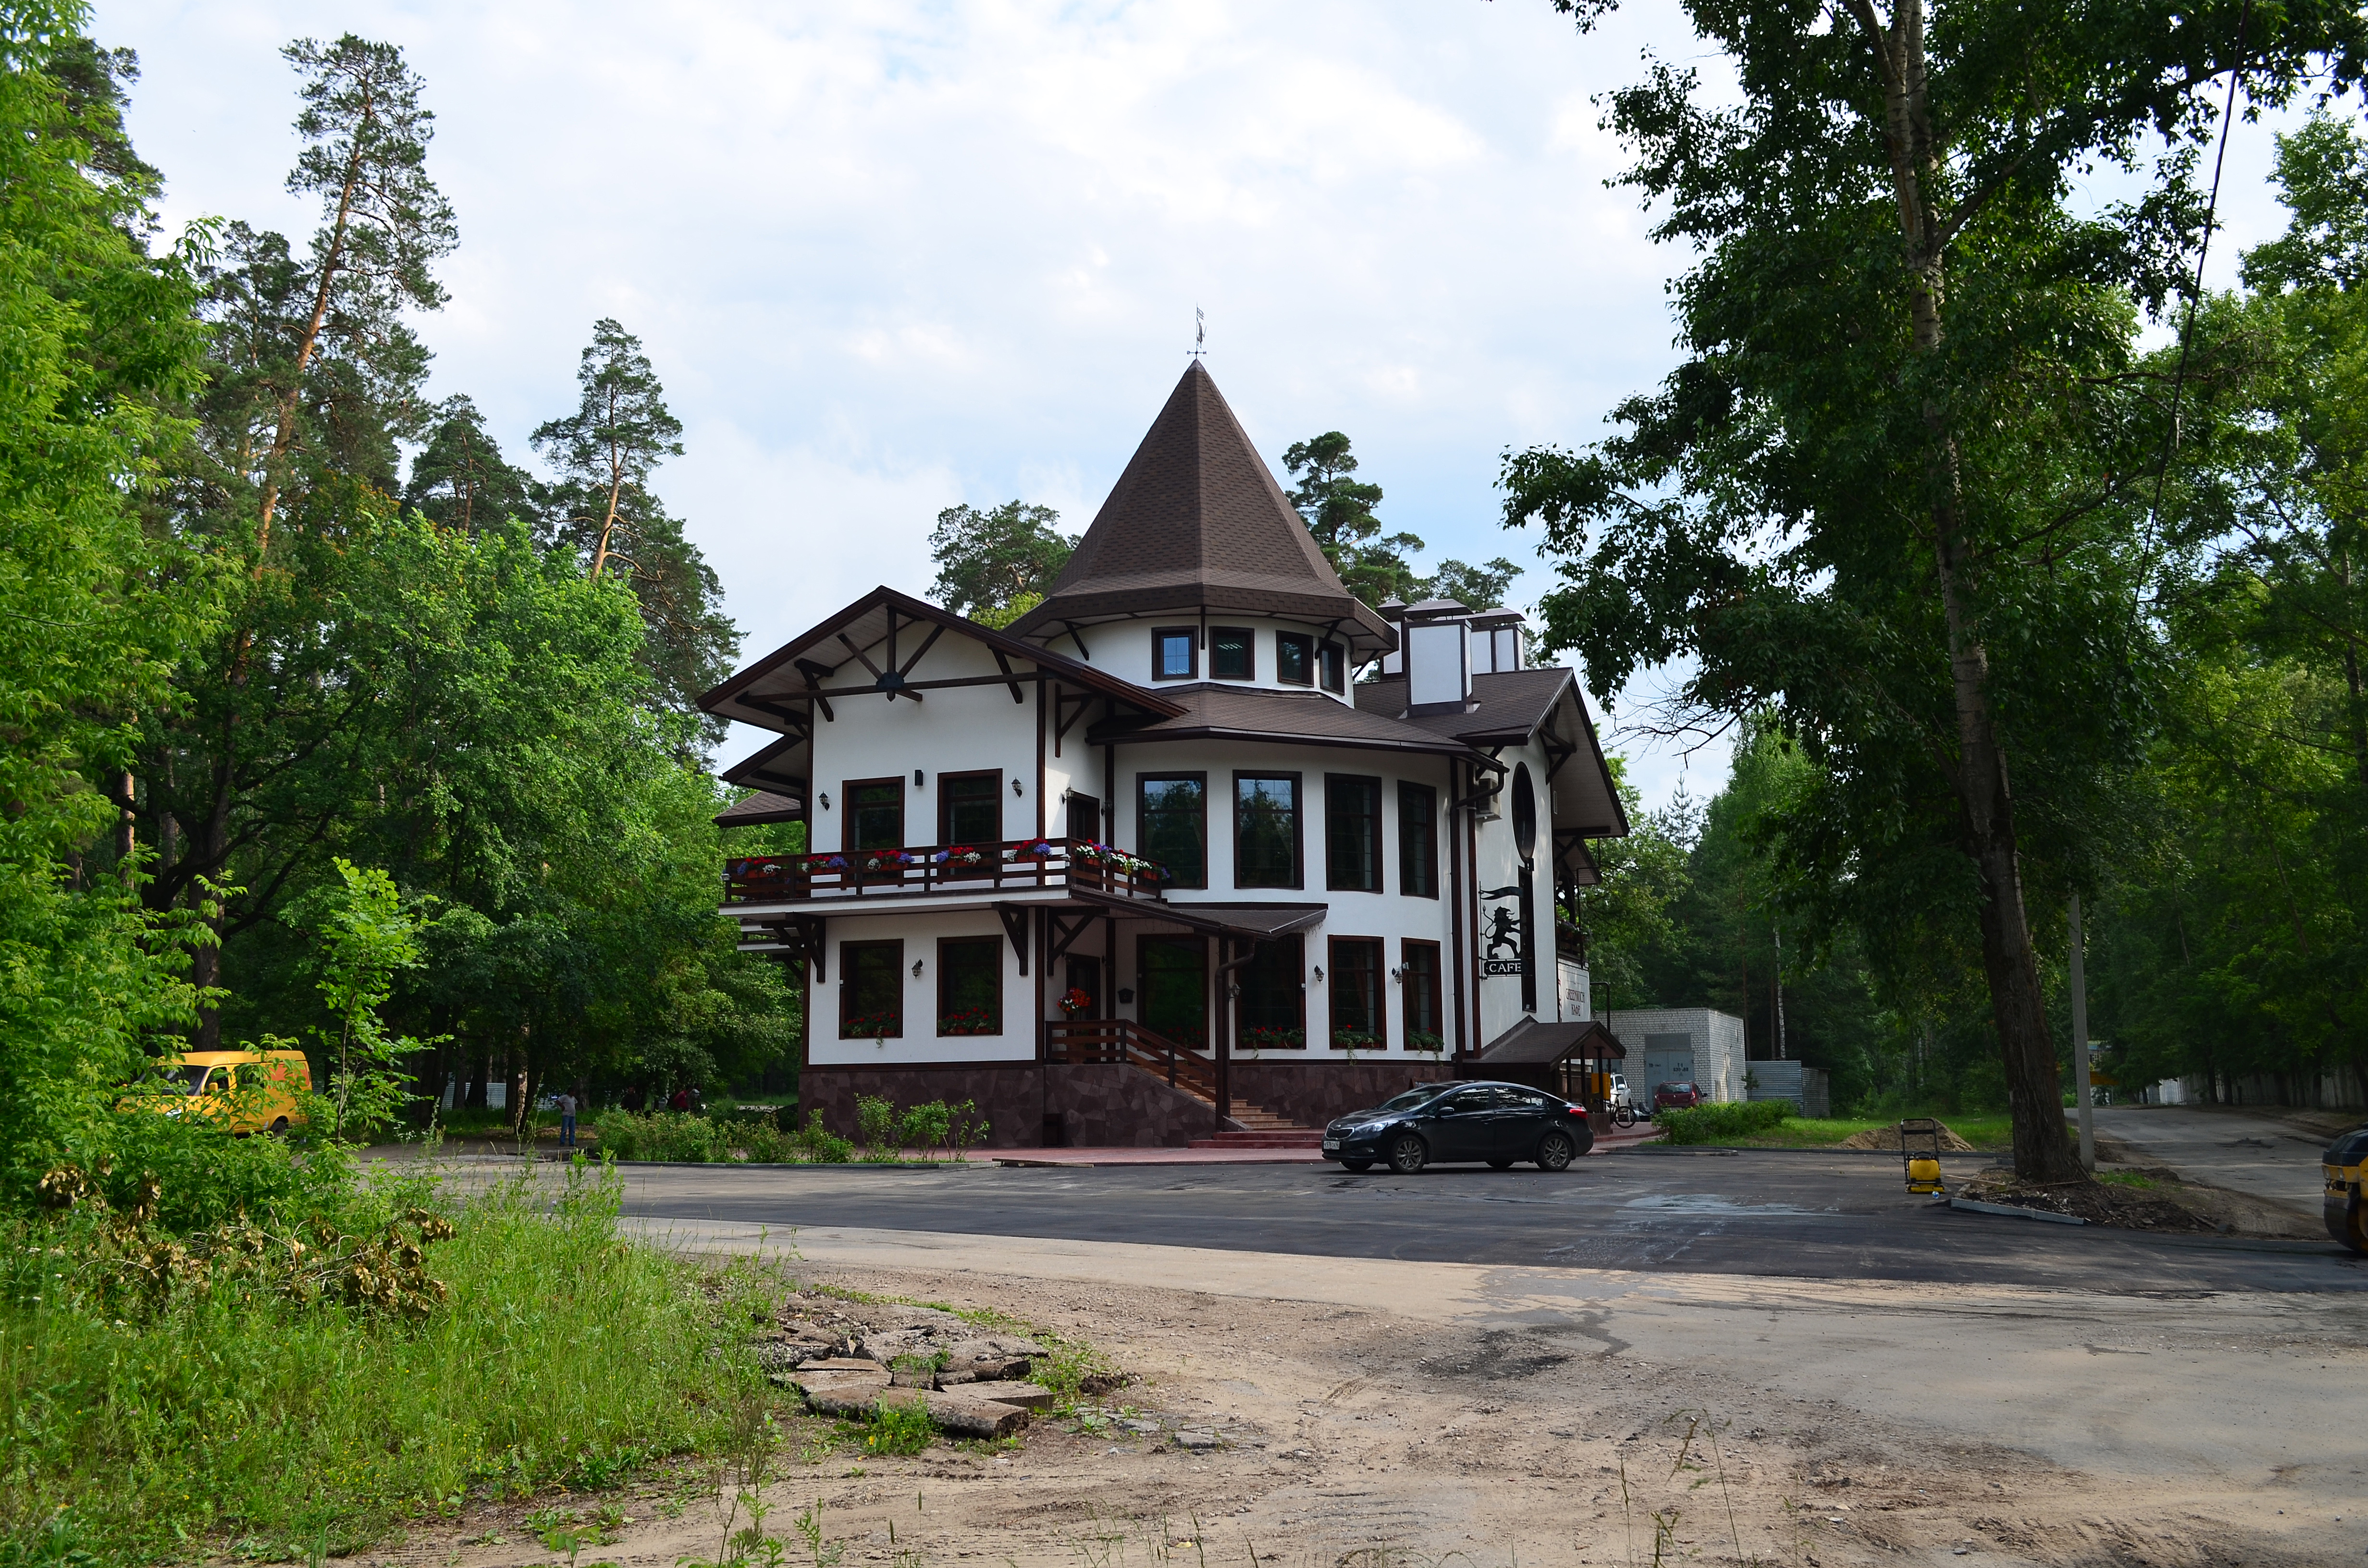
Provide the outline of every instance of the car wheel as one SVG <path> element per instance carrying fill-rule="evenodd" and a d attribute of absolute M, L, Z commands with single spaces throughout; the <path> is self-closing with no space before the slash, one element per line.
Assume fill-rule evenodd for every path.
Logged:
<path fill-rule="evenodd" d="M 289 1129 L 290 1124 L 288 1119 L 283 1116 L 275 1119 L 271 1125 L 270 1130 L 274 1134 L 285 1134 Z"/>
<path fill-rule="evenodd" d="M 1509 1158 L 1490 1158 L 1486 1162 L 1492 1170 L 1503 1170 L 1509 1169 L 1515 1162 Z"/>
<path fill-rule="evenodd" d="M 1576 1146 L 1567 1132 L 1557 1130 L 1547 1133 L 1540 1142 L 1535 1161 L 1541 1169 L 1551 1172 L 1564 1171 L 1568 1167 L 1576 1154 Z"/>
<path fill-rule="evenodd" d="M 1398 1175 L 1413 1174 L 1422 1169 L 1428 1159 L 1428 1147 L 1420 1137 L 1412 1133 L 1404 1133 L 1394 1139 L 1389 1146 L 1387 1158 L 1391 1169 Z"/>
<path fill-rule="evenodd" d="M 1361 1174 L 1371 1170 L 1374 1162 L 1368 1159 L 1341 1161 L 1346 1171 L 1356 1174 Z"/>

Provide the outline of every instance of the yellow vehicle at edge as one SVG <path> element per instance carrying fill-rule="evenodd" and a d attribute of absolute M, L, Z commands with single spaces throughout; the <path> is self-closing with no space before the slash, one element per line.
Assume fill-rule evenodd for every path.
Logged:
<path fill-rule="evenodd" d="M 307 1122 L 302 1099 L 312 1088 L 309 1062 L 302 1051 L 221 1051 L 188 1052 L 163 1058 L 154 1064 L 167 1090 L 165 1094 L 125 1098 L 118 1108 L 142 1107 L 173 1116 L 188 1110 L 226 1122 L 235 1136 L 260 1131 L 285 1132 L 290 1126 Z"/>

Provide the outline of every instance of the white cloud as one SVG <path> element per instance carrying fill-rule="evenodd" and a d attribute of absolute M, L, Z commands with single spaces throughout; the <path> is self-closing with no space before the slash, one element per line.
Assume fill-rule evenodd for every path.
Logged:
<path fill-rule="evenodd" d="M 1611 401 L 1656 381 L 1671 358 L 1663 279 L 1674 258 L 1649 245 L 1632 193 L 1603 188 L 1622 160 L 1587 98 L 1636 76 L 1642 41 L 1689 39 L 1671 0 L 1645 0 L 1584 40 L 1543 1 L 1315 0 L 1286 7 L 1211 0 L 871 0 L 863 6 L 683 0 L 666 6 L 357 0 L 324 13 L 315 0 L 100 0 L 94 30 L 143 57 L 131 122 L 142 151 L 167 172 L 171 217 L 217 211 L 306 234 L 314 218 L 280 187 L 295 152 L 293 79 L 276 51 L 290 37 L 349 30 L 399 43 L 426 79 L 439 129 L 429 166 L 459 210 L 463 247 L 443 268 L 453 303 L 421 326 L 438 355 L 433 392 L 472 394 L 517 456 L 532 426 L 573 403 L 575 358 L 596 316 L 614 315 L 643 338 L 686 428 L 687 455 L 660 472 L 658 488 L 715 564 L 753 653 L 881 582 L 927 587 L 927 535 L 945 505 L 1041 499 L 1083 528 L 1182 369 L 1196 303 L 1209 312 L 1211 368 L 1269 459 L 1307 435 L 1341 428 L 1388 496 L 1383 516 L 1450 556 L 1530 560 L 1531 544 L 1498 530 L 1493 480 L 1506 447 L 1592 439 Z"/>

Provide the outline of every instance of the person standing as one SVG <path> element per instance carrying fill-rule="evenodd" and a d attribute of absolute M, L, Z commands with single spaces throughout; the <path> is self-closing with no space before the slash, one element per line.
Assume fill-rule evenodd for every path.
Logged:
<path fill-rule="evenodd" d="M 559 1112 L 561 1131 L 560 1145 L 563 1152 L 575 1149 L 575 1124 L 578 1101 L 572 1092 L 563 1090 L 556 1097 L 556 1107 Z"/>

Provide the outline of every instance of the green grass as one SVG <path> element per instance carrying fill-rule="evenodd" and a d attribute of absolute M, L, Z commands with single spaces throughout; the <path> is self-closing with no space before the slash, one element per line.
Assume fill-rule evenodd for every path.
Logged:
<path fill-rule="evenodd" d="M 1858 1131 L 1896 1126 L 1900 1117 L 1816 1119 L 1789 1116 L 1773 1127 L 1727 1136 L 1671 1141 L 1713 1142 L 1731 1146 L 1808 1148 L 1834 1146 Z M 1943 1124 L 1980 1150 L 2003 1150 L 2011 1146 L 2011 1119 L 2004 1113 L 1975 1113 L 1964 1115 L 1939 1115 Z M 1672 1113 L 1664 1110 L 1656 1119 L 1656 1125 L 1666 1123 Z"/>
<path fill-rule="evenodd" d="M 740 1345 L 752 1316 L 780 1286 L 746 1267 L 704 1272 L 620 1238 L 617 1183 L 576 1175 L 558 1202 L 515 1184 L 446 1211 L 457 1233 L 427 1246 L 425 1270 L 449 1286 L 449 1299 L 422 1321 L 280 1299 L 248 1281 L 189 1285 L 151 1317 L 99 1294 L 84 1262 L 108 1250 L 95 1219 L 0 1221 L 0 1400 L 9 1436 L 0 1468 L 0 1564 L 188 1561 L 219 1554 L 288 1558 L 345 1553 L 386 1536 L 409 1518 L 453 1513 L 489 1495 L 525 1496 L 555 1485 L 598 1489 L 673 1454 L 711 1449 L 771 1392 Z M 352 1199 L 339 1226 L 358 1232 L 426 1195 L 416 1190 Z"/>

